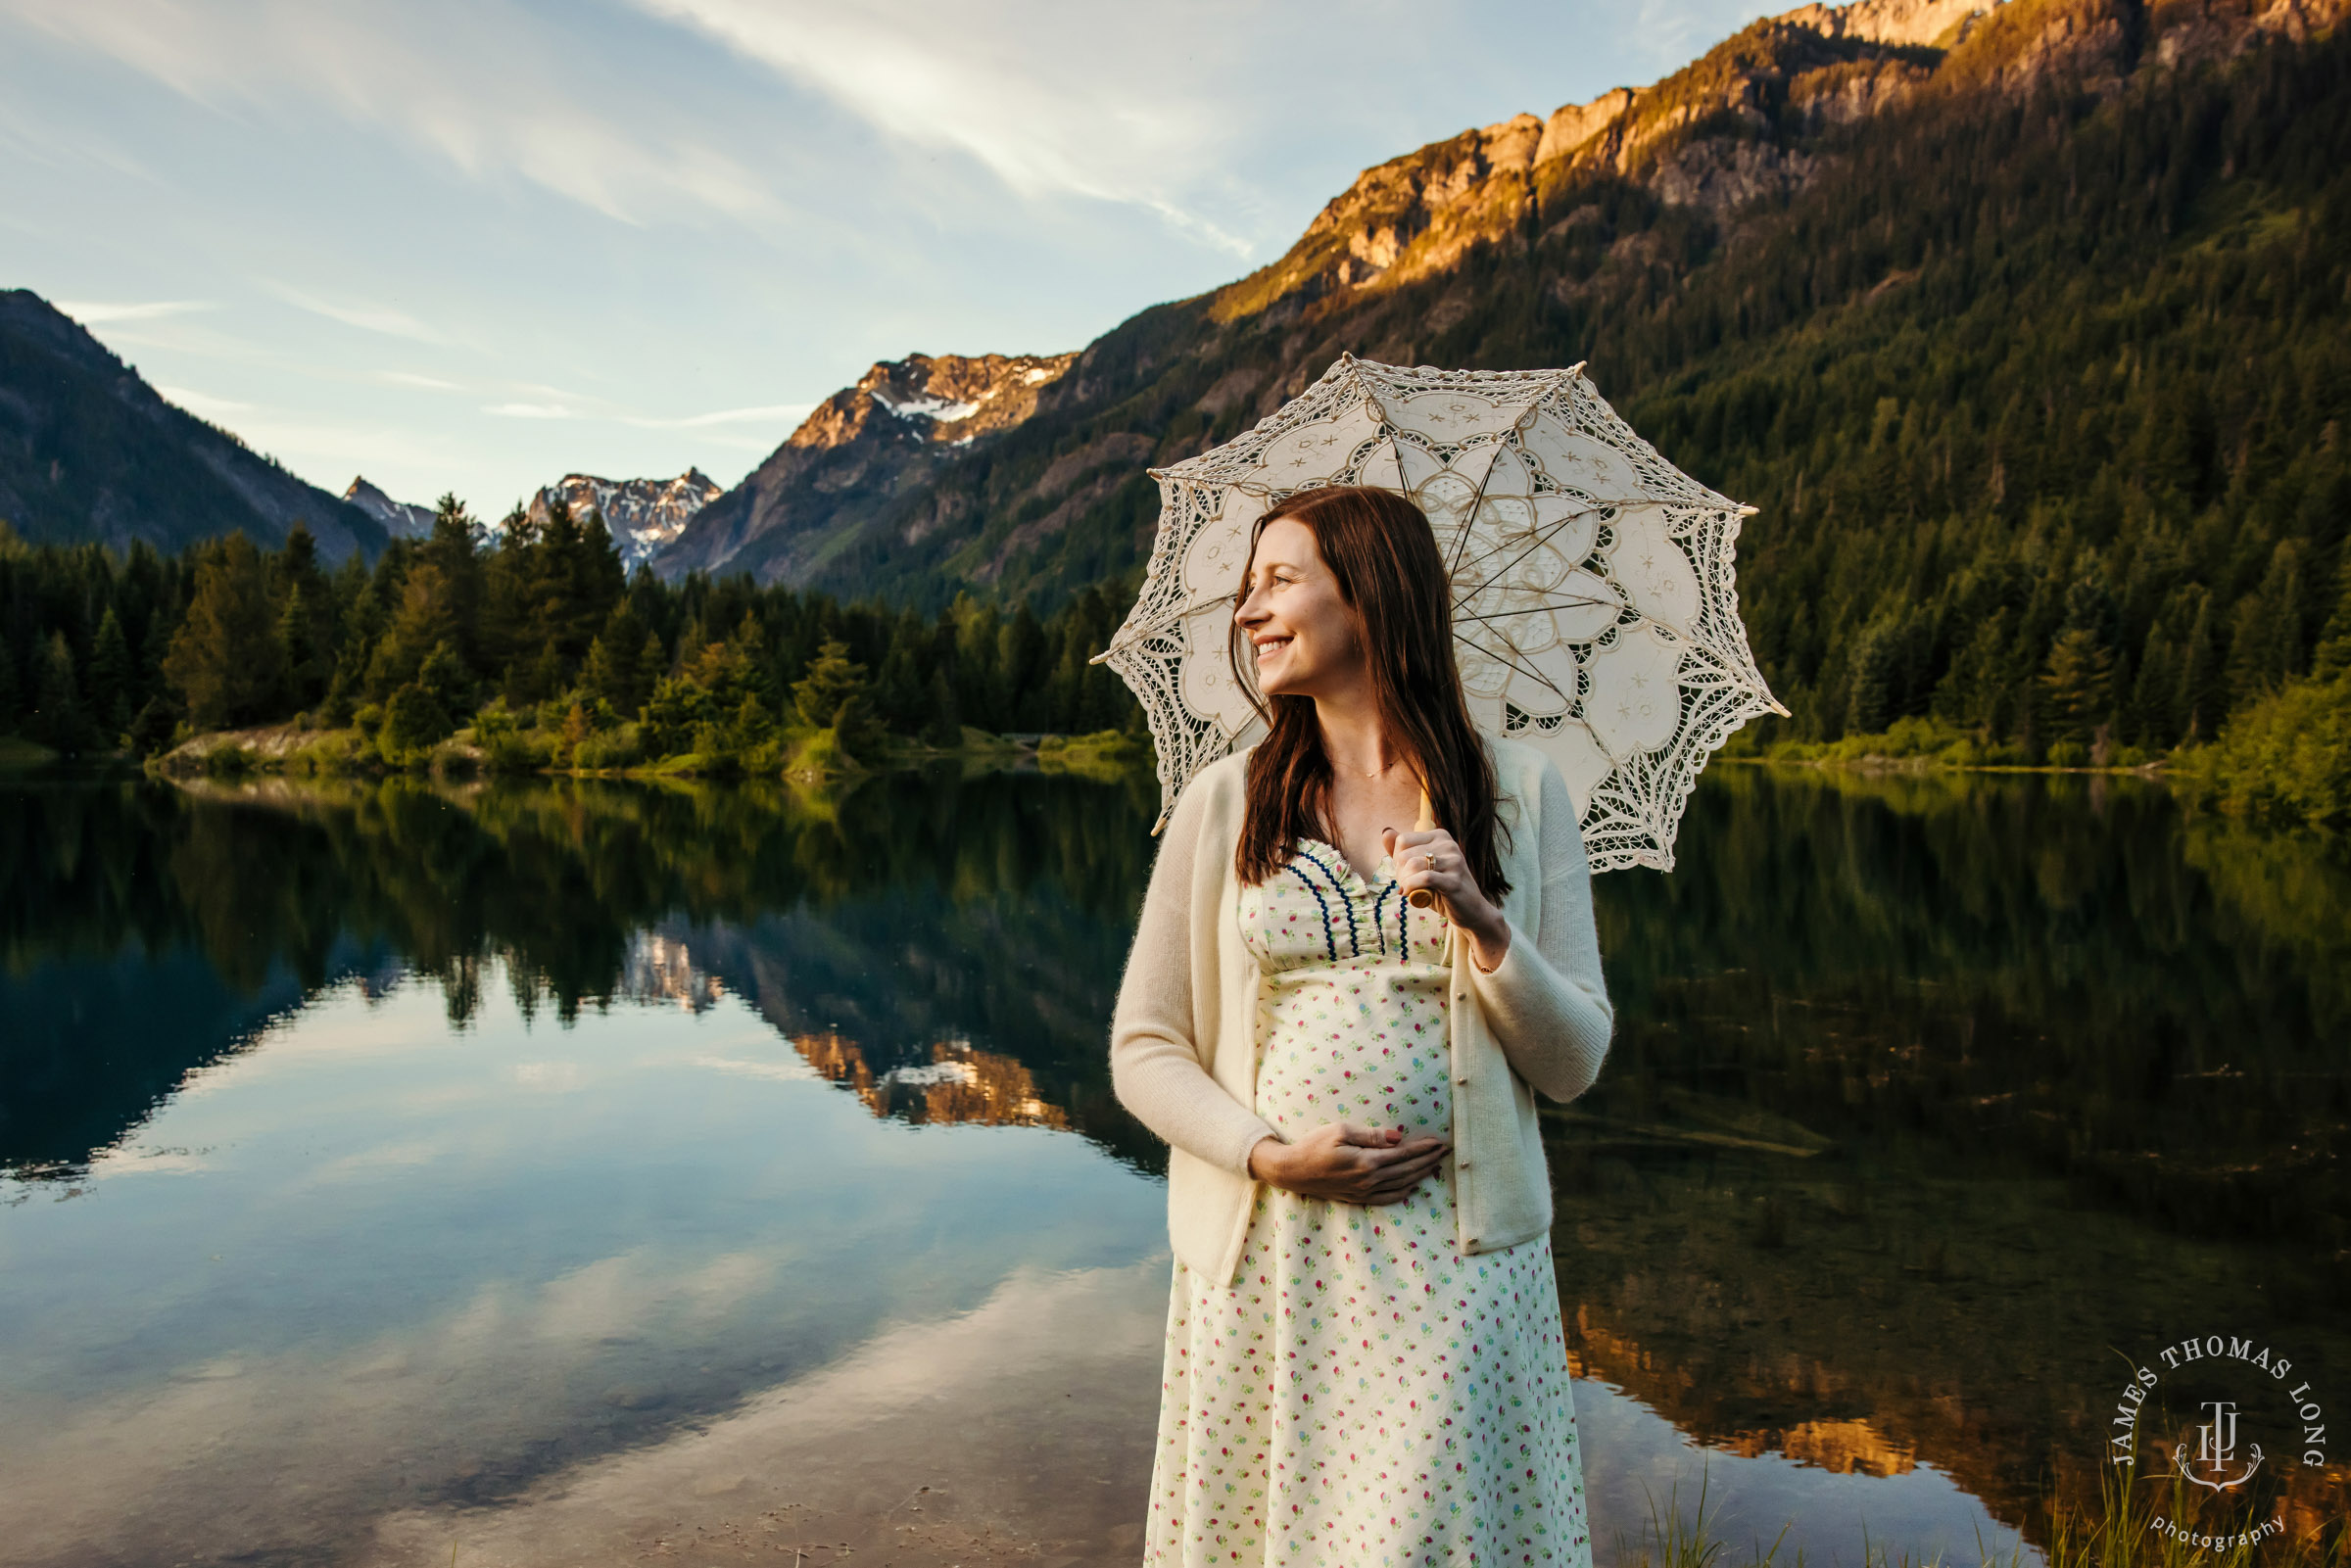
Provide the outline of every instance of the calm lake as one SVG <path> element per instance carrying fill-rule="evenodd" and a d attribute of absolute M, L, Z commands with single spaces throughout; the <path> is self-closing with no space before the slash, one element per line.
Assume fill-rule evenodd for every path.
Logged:
<path fill-rule="evenodd" d="M 1155 784 L 939 769 L 823 798 L 758 785 L 0 783 L 0 1564 L 726 1563 L 1126 1563 L 1138 1557 L 1169 1269 L 1157 1146 L 1110 1095 L 1106 1023 L 1151 858 Z M 2118 1395 L 2134 1369 L 2189 1335 L 2246 1335 L 2290 1357 L 2351 1433 L 2351 863 L 2337 844 L 2185 816 L 2162 788 L 2130 781 L 1824 773 L 1717 765 L 1689 803 L 1676 873 L 1615 872 L 1596 884 L 1618 1036 L 1598 1088 L 1549 1117 L 1559 1265 L 1601 1560 L 1629 1561 L 1668 1497 L 1731 1542 L 1827 1561 L 2039 1552 L 2050 1496 L 2095 1504 Z M 2351 1435 L 2306 1465 L 2294 1432 L 2231 1507 L 2307 1529 L 2351 1507 Z M 2199 1417 L 2174 1378 L 2161 1456 Z"/>

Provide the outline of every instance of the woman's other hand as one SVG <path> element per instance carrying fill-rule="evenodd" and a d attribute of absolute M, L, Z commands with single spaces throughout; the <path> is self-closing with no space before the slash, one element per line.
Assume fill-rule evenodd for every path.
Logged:
<path fill-rule="evenodd" d="M 1467 869 L 1466 857 L 1450 832 L 1440 828 L 1426 832 L 1383 831 L 1384 846 L 1406 894 L 1425 888 L 1441 900 L 1453 924 L 1463 928 L 1472 940 L 1474 960 L 1482 971 L 1493 972 L 1509 948 L 1511 933 L 1507 918 L 1497 905 L 1488 900 Z"/>
<path fill-rule="evenodd" d="M 1435 1172 L 1451 1141 L 1433 1137 L 1407 1138 L 1402 1127 L 1378 1129 L 1343 1121 L 1319 1127 L 1294 1143 L 1263 1138 L 1252 1150 L 1248 1164 L 1253 1177 L 1301 1196 L 1364 1205 L 1391 1204 L 1408 1197 L 1420 1182 Z"/>

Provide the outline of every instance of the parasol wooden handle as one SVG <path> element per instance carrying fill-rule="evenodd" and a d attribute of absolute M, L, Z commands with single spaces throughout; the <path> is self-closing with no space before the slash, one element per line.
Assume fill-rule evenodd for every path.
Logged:
<path fill-rule="evenodd" d="M 1418 812 L 1414 831 L 1417 832 L 1431 832 L 1436 828 L 1430 801 L 1426 790 L 1423 786 L 1419 793 Z M 1408 900 L 1415 909 L 1428 909 L 1438 902 L 1435 894 L 1427 888 L 1415 888 L 1408 894 Z"/>

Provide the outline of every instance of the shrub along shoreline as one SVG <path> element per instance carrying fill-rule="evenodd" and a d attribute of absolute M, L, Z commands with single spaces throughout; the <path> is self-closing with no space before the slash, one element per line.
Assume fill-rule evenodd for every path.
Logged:
<path fill-rule="evenodd" d="M 386 745 L 380 723 L 374 735 L 356 725 L 328 730 L 298 722 L 199 735 L 143 764 L 148 773 L 170 778 L 232 778 L 263 774 L 319 778 L 383 777 L 397 774 L 636 778 L 775 779 L 813 783 L 852 780 L 869 774 L 946 760 L 1115 777 L 1149 764 L 1148 743 L 1115 729 L 1082 736 L 1005 736 L 966 727 L 953 746 L 890 736 L 852 753 L 833 727 L 788 726 L 746 747 L 683 751 L 650 758 L 644 755 L 640 726 L 627 722 L 608 732 L 510 728 L 493 723 L 466 726 L 425 746 Z"/>

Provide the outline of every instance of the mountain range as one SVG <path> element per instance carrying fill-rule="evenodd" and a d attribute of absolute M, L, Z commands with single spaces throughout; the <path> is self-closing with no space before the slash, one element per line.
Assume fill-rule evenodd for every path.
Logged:
<path fill-rule="evenodd" d="M 1079 356 L 916 356 L 876 363 L 858 382 L 821 403 L 793 434 L 738 486 L 700 510 L 651 560 L 657 574 L 747 572 L 763 582 L 839 582 L 870 548 L 964 534 L 979 520 L 958 504 L 924 508 L 932 479 L 1032 419 Z M 1138 454 L 1144 443 L 1125 443 L 1128 456 Z"/>
<path fill-rule="evenodd" d="M 575 517 L 583 518 L 593 511 L 602 519 L 618 549 L 624 570 L 632 571 L 676 538 L 694 515 L 724 493 L 724 488 L 695 467 L 677 478 L 613 480 L 576 472 L 535 492 L 522 515 L 543 527 L 554 502 L 560 500 Z M 421 540 L 433 533 L 435 508 L 397 500 L 360 475 L 346 490 L 344 499 L 376 520 L 392 540 Z M 505 527 L 505 519 L 488 519 L 475 521 L 476 537 L 485 544 Z"/>
<path fill-rule="evenodd" d="M 885 359 L 826 402 L 737 487 L 693 506 L 706 481 L 562 482 L 630 521 L 619 529 L 659 576 L 713 573 L 934 610 L 963 592 L 1046 612 L 1098 585 L 1130 585 L 1146 561 L 1160 499 L 1148 471 L 1232 438 L 1349 354 L 1390 362 L 1505 369 L 1574 364 L 1673 462 L 1758 510 L 1740 537 L 1741 604 L 1759 663 L 1810 739 L 1924 714 L 2037 752 L 2048 734 L 2169 747 L 2304 670 L 2345 584 L 2343 520 L 2351 509 L 2351 39 L 2349 0 L 1866 0 L 1758 20 L 1664 79 L 1465 130 L 1364 170 L 1276 260 L 1221 289 L 1146 309 L 1073 354 Z M 183 540 L 340 505 L 157 398 L 70 321 L 20 294 L 0 313 L 0 514 L 39 537 Z M 395 519 L 345 506 L 344 549 Z"/>
<path fill-rule="evenodd" d="M 961 589 L 1053 600 L 1085 584 L 1139 569 L 1156 524 L 1157 490 L 1144 471 L 1226 439 L 1302 390 L 1344 351 L 1382 360 L 1505 368 L 1581 361 L 1620 408 L 1664 396 L 1778 336 L 1784 343 L 1829 318 L 1884 305 L 1899 313 L 1925 299 L 1917 263 L 1871 240 L 1884 221 L 1847 215 L 1858 187 L 1911 207 L 1945 240 L 1999 224 L 1999 214 L 1959 210 L 1983 191 L 1906 180 L 1896 165 L 1932 163 L 1937 145 L 1981 138 L 2021 158 L 2033 114 L 2074 124 L 2135 88 L 2230 63 L 2269 41 L 2305 42 L 2341 20 L 2347 0 L 1863 0 L 1847 6 L 1807 5 L 1751 25 L 1666 79 L 1465 131 L 1369 168 L 1327 205 L 1280 259 L 1211 294 L 1147 309 L 1076 354 L 1030 361 L 1036 392 L 977 428 L 881 419 L 931 367 L 997 363 L 995 358 L 885 361 L 830 400 L 762 465 L 651 558 L 658 573 L 748 571 L 760 580 L 934 604 Z M 1720 451 L 1691 443 L 1671 453 L 1712 483 L 1723 479 Z M 1932 337 L 1942 301 L 1909 323 Z M 1812 261 L 1789 254 L 1799 234 L 1822 253 Z M 1789 497 L 1750 488 L 1767 514 Z"/>

